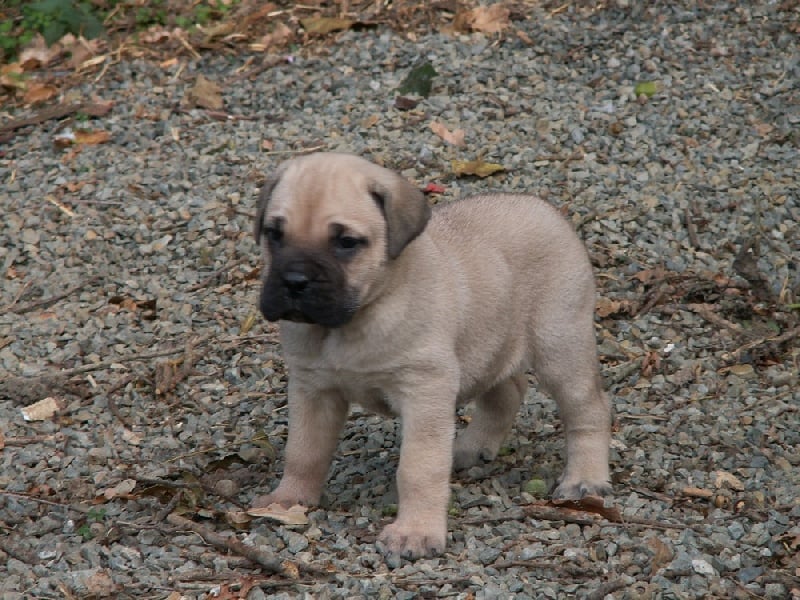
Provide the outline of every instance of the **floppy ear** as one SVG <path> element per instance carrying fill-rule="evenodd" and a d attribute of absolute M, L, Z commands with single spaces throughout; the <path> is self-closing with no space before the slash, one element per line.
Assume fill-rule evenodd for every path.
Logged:
<path fill-rule="evenodd" d="M 431 207 L 422 192 L 400 176 L 393 173 L 391 181 L 376 183 L 370 186 L 370 193 L 383 212 L 387 225 L 387 242 L 388 254 L 391 259 L 397 258 L 405 247 L 423 231 L 431 215 Z"/>
<path fill-rule="evenodd" d="M 259 194 L 253 232 L 256 244 L 260 244 L 261 234 L 262 236 L 263 218 L 273 191 L 279 180 L 285 170 L 285 165 L 280 165 L 276 171 L 271 175 L 267 179 Z"/>

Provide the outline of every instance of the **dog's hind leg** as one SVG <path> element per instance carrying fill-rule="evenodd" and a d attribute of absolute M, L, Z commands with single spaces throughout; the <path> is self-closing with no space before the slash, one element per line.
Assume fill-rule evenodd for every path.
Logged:
<path fill-rule="evenodd" d="M 539 330 L 539 342 L 534 363 L 534 370 L 540 386 L 556 400 L 566 439 L 566 467 L 553 494 L 556 498 L 579 499 L 587 495 L 604 495 L 611 492 L 609 472 L 609 452 L 611 428 L 611 409 L 608 397 L 603 391 L 590 314 L 585 319 L 575 318 L 571 321 L 561 321 L 575 326 Z"/>
<path fill-rule="evenodd" d="M 494 459 L 497 455 L 512 426 L 527 388 L 527 379 L 524 372 L 508 378 L 477 398 L 470 423 L 455 439 L 453 466 L 457 471 Z"/>

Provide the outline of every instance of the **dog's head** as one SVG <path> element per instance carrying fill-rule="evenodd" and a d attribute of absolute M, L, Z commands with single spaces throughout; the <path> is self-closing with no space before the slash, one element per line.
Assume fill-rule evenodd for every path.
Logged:
<path fill-rule="evenodd" d="M 270 321 L 286 320 L 316 324 L 326 327 L 339 327 L 349 322 L 380 283 L 387 268 L 424 229 L 430 216 L 430 208 L 422 193 L 399 175 L 356 156 L 332 153 L 317 153 L 284 162 L 261 190 L 254 229 L 255 241 L 261 245 L 264 262 L 264 277 L 260 303 L 261 312 Z"/>

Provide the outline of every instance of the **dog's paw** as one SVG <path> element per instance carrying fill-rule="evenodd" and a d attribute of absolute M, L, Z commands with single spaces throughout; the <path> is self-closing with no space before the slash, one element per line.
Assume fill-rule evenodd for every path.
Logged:
<path fill-rule="evenodd" d="M 272 504 L 279 504 L 285 508 L 288 508 L 295 505 L 312 506 L 319 504 L 319 498 L 308 494 L 304 494 L 295 489 L 279 487 L 272 492 L 264 495 L 256 496 L 251 503 L 251 508 L 264 508 Z"/>
<path fill-rule="evenodd" d="M 587 481 L 583 480 L 575 481 L 564 480 L 557 486 L 552 495 L 554 500 L 580 500 L 588 496 L 604 496 L 611 495 L 612 491 L 612 486 L 606 481 Z"/>
<path fill-rule="evenodd" d="M 438 555 L 443 552 L 446 542 L 446 533 L 435 533 L 427 529 L 417 529 L 404 526 L 397 522 L 385 526 L 377 541 L 378 549 L 388 557 L 399 557 L 411 560 L 418 558 Z"/>

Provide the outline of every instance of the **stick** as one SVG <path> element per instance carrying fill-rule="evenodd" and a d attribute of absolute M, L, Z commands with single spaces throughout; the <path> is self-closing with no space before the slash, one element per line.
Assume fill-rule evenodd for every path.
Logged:
<path fill-rule="evenodd" d="M 696 227 L 693 220 L 693 216 L 691 211 L 687 208 L 684 213 L 685 222 L 690 243 L 696 249 L 701 249 L 700 243 L 698 237 Z"/>
<path fill-rule="evenodd" d="M 763 337 L 745 344 L 733 352 L 732 355 L 736 357 L 740 356 L 742 353 L 761 345 L 767 343 L 781 344 L 800 336 L 800 327 L 797 327 L 777 336 L 769 336 Z"/>
<path fill-rule="evenodd" d="M 45 308 L 54 303 L 66 298 L 85 287 L 90 285 L 99 279 L 99 276 L 94 276 L 88 280 L 70 288 L 64 292 L 48 298 L 29 303 L 13 310 L 17 314 L 22 314 L 41 308 Z"/>
<path fill-rule="evenodd" d="M 219 534 L 197 523 L 173 513 L 166 517 L 167 522 L 180 528 L 190 530 L 198 534 L 208 543 L 220 549 L 242 556 L 271 573 L 280 574 L 293 579 L 291 569 L 286 567 L 280 559 L 264 552 L 255 547 L 245 545 L 234 536 Z"/>
<path fill-rule="evenodd" d="M 0 126 L 0 142 L 6 142 L 13 138 L 16 130 L 27 126 L 40 124 L 49 120 L 62 118 L 78 112 L 84 112 L 90 115 L 101 116 L 108 112 L 109 107 L 103 104 L 91 103 L 72 103 L 70 104 L 62 104 L 46 108 L 32 116 L 13 120 L 1 125 Z"/>
<path fill-rule="evenodd" d="M 740 334 L 744 333 L 742 327 L 739 325 L 721 317 L 714 312 L 708 304 L 689 304 L 685 306 L 691 311 L 694 312 L 706 320 L 715 325 L 723 327 Z"/>
<path fill-rule="evenodd" d="M 605 596 L 628 586 L 628 585 L 634 581 L 621 578 L 603 584 L 586 596 L 586 600 L 603 600 Z"/>

